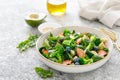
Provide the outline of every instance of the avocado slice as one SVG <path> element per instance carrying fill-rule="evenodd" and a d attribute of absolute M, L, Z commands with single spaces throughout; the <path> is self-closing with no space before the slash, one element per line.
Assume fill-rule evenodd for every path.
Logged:
<path fill-rule="evenodd" d="M 28 14 L 28 15 L 25 19 L 26 23 L 29 25 L 33 27 L 37 27 L 38 26 L 46 20 L 44 19 L 48 16 L 44 13 L 32 13 Z"/>

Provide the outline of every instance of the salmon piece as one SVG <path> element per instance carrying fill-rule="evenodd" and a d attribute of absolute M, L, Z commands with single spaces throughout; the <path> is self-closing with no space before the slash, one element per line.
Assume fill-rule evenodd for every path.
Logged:
<path fill-rule="evenodd" d="M 48 55 L 48 50 L 43 50 L 43 54 L 44 53 Z"/>
<path fill-rule="evenodd" d="M 64 33 L 63 32 L 59 34 L 59 36 L 64 37 Z"/>
<path fill-rule="evenodd" d="M 80 38 L 76 40 L 76 44 L 80 44 L 81 40 Z"/>
<path fill-rule="evenodd" d="M 99 50 L 98 53 L 98 55 L 105 57 L 103 56 L 107 55 L 107 52 L 103 50 Z"/>
<path fill-rule="evenodd" d="M 79 57 L 85 57 L 85 53 L 82 49 L 78 48 L 76 50 L 78 58 Z"/>
<path fill-rule="evenodd" d="M 72 64 L 72 60 L 65 60 L 64 62 L 63 60 L 63 65 L 68 65 Z"/>

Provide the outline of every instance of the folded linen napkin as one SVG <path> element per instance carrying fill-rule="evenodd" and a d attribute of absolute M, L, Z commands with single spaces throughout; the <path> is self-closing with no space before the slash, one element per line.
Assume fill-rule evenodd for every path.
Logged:
<path fill-rule="evenodd" d="M 96 1 L 92 3 L 86 4 L 84 6 L 84 3 L 80 2 L 80 16 L 89 20 L 96 20 L 97 19 L 98 20 L 109 27 L 112 28 L 113 24 L 114 25 L 120 26 L 120 0 L 98 0 L 100 1 Z"/>

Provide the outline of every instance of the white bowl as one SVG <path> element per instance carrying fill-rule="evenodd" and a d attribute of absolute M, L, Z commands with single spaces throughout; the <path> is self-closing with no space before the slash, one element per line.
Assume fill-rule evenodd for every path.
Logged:
<path fill-rule="evenodd" d="M 39 32 L 42 34 L 43 34 L 57 28 L 62 27 L 60 24 L 51 22 L 46 22 L 44 23 L 43 23 L 39 26 L 38 27 Z"/>
<path fill-rule="evenodd" d="M 43 46 L 43 41 L 48 37 L 49 33 L 49 32 L 44 34 L 40 36 L 36 43 L 36 45 L 37 51 L 40 56 L 41 61 L 50 67 L 56 70 L 68 73 L 78 73 L 87 72 L 95 69 L 101 66 L 108 61 L 111 55 L 111 53 L 113 46 L 111 39 L 107 36 L 99 31 L 98 29 L 87 27 L 73 26 L 69 27 L 64 27 L 58 28 L 52 31 L 53 35 L 56 35 L 62 32 L 63 32 L 63 30 L 67 28 L 71 30 L 75 30 L 77 32 L 89 32 L 97 35 L 101 38 L 106 38 L 107 42 L 108 45 L 107 45 L 109 49 L 109 52 L 107 56 L 103 59 L 94 63 L 85 65 L 63 65 L 52 61 L 46 58 L 39 52 L 39 48 Z"/>

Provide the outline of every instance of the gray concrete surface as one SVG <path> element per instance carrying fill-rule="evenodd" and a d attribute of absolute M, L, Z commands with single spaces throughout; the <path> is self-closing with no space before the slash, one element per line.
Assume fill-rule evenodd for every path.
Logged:
<path fill-rule="evenodd" d="M 61 24 L 65 26 L 74 25 L 84 25 L 98 28 L 99 27 L 105 27 L 105 26 L 97 22 L 91 22 L 80 18 L 78 13 L 79 7 L 77 0 L 66 0 L 68 1 L 67 6 L 67 11 L 65 16 L 63 17 L 54 17 L 49 15 L 46 8 L 46 0 L 0 0 L 0 80 L 44 80 L 35 73 L 34 69 L 36 66 L 40 66 L 43 67 L 47 69 L 48 67 L 41 62 L 35 48 L 33 48 L 29 49 L 21 54 L 16 47 L 19 42 L 27 38 L 27 37 L 30 33 L 34 33 L 39 34 L 37 28 L 32 28 L 25 23 L 24 19 L 26 15 L 30 12 L 44 12 L 48 14 L 48 16 L 46 19 L 46 21 L 51 22 L 56 22 Z M 76 74 L 71 74 L 63 73 L 53 70 L 55 73 L 54 77 L 52 78 L 44 79 L 47 80 L 120 80 L 120 52 L 119 52 L 115 49 L 113 49 L 112 56 L 110 60 L 104 65 L 98 69 L 97 69 L 93 71 L 84 73 Z M 114 27 L 113 30 L 120 32 L 120 27 Z M 120 35 L 119 32 L 118 35 Z"/>

